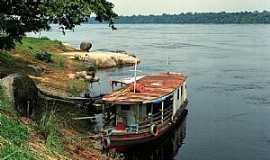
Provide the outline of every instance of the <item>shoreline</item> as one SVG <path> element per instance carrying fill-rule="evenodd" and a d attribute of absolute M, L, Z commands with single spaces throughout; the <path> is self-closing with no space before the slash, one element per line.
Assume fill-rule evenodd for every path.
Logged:
<path fill-rule="evenodd" d="M 73 47 L 69 44 L 64 42 L 56 41 L 44 37 L 38 38 L 27 37 L 22 40 L 22 44 L 18 44 L 16 48 L 5 54 L 11 62 L 10 64 L 5 64 L 4 60 L 0 58 L 0 78 L 12 73 L 22 73 L 27 75 L 33 79 L 37 85 L 39 89 L 47 93 L 57 96 L 79 96 L 81 92 L 87 88 L 87 84 L 93 81 L 97 81 L 99 77 L 95 77 L 95 72 L 99 70 L 104 70 L 112 68 L 116 68 L 130 66 L 141 61 L 137 57 L 129 53 L 125 52 L 99 51 L 83 52 Z M 52 58 L 51 62 L 38 61 L 35 56 L 40 52 L 48 52 Z"/>
<path fill-rule="evenodd" d="M 48 38 L 35 38 L 27 37 L 23 39 L 21 44 L 17 44 L 16 48 L 10 51 L 6 51 L 0 50 L 0 81 L 5 77 L 13 73 L 18 73 L 26 75 L 32 79 L 39 90 L 53 96 L 68 97 L 74 97 L 87 88 L 90 82 L 95 76 L 95 72 L 99 70 L 105 70 L 109 68 L 128 66 L 138 62 L 139 59 L 126 53 L 100 52 L 82 52 L 72 47 L 67 47 L 62 42 L 49 40 Z M 72 123 L 89 123 L 88 121 L 78 122 L 72 121 L 71 113 L 78 116 L 84 113 L 82 109 L 71 106 L 65 105 L 57 109 L 63 111 L 59 113 L 55 113 L 52 109 L 59 104 L 53 100 L 49 101 L 43 106 L 37 106 L 43 111 L 39 114 L 49 114 L 53 113 L 56 119 L 54 123 L 56 138 L 57 141 L 61 141 L 60 145 L 64 150 L 56 154 L 42 154 L 45 153 L 50 153 L 51 149 L 47 146 L 46 138 L 42 136 L 40 129 L 34 127 L 38 121 L 34 121 L 29 118 L 17 116 L 12 116 L 14 120 L 18 120 L 20 126 L 29 128 L 29 134 L 31 135 L 24 145 L 28 146 L 30 155 L 33 154 L 49 158 L 64 159 L 89 159 L 90 157 L 96 159 L 107 159 L 105 158 L 116 159 L 107 156 L 102 151 L 97 134 L 93 133 L 82 125 L 76 125 L 75 129 Z M 69 141 L 68 137 L 88 137 L 79 143 L 75 141 Z M 9 116 L 17 113 L 13 111 L 3 111 L 5 117 L 10 118 Z M 76 59 L 74 55 L 78 54 L 82 56 L 81 59 Z M 67 117 L 66 122 L 58 121 L 64 117 Z M 40 55 L 48 59 L 49 60 L 38 59 Z M 12 105 L 7 103 L 6 107 L 11 109 Z M 87 59 L 81 55 L 89 54 Z M 2 93 L 2 83 L 0 87 L 1 95 Z M 80 73 L 80 77 L 76 77 L 78 72 Z M 87 76 L 91 77 L 87 81 Z M 63 53 L 69 53 L 69 56 Z M 2 113 L 1 108 L 0 113 Z"/>

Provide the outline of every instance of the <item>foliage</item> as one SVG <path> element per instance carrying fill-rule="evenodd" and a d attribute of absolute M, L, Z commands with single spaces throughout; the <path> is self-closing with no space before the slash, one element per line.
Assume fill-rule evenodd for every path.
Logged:
<path fill-rule="evenodd" d="M 60 55 L 54 55 L 53 58 L 53 62 L 55 63 L 56 67 L 63 68 L 64 68 L 65 64 L 65 59 L 66 61 L 65 57 L 64 57 Z"/>
<path fill-rule="evenodd" d="M 52 55 L 45 51 L 40 51 L 42 52 L 39 52 L 35 54 L 35 58 L 39 60 L 47 63 L 52 62 L 52 58 L 51 57 Z"/>
<path fill-rule="evenodd" d="M 47 112 L 43 113 L 41 120 L 39 122 L 39 129 L 41 133 L 44 137 L 46 142 L 46 145 L 52 150 L 59 151 L 57 152 L 62 152 L 63 148 L 63 145 L 61 140 L 58 136 L 57 133 L 57 122 L 56 118 L 55 111 L 50 111 L 52 112 Z"/>
<path fill-rule="evenodd" d="M 120 16 L 114 21 L 115 23 L 132 24 L 145 24 L 143 23 L 152 24 L 257 24 L 255 23 L 264 24 L 269 24 L 270 22 L 270 12 L 266 11 L 260 12 L 256 11 L 252 12 L 246 12 L 234 12 L 232 13 L 226 12 L 210 13 L 212 12 L 206 13 L 192 13 L 190 12 L 171 15 L 167 14 L 157 15 L 142 15 L 124 16 Z M 89 23 L 96 23 L 93 18 L 89 20 Z"/>
<path fill-rule="evenodd" d="M 81 80 L 73 79 L 75 80 L 71 80 L 68 82 L 69 92 L 73 95 L 79 95 L 83 90 L 87 89 L 88 85 L 88 82 L 84 81 L 85 80 Z"/>
<path fill-rule="evenodd" d="M 49 30 L 49 23 L 53 23 L 60 24 L 63 32 L 67 29 L 73 29 L 77 25 L 87 20 L 90 15 L 95 14 L 98 21 L 107 21 L 111 24 L 113 24 L 113 18 L 117 16 L 113 11 L 113 4 L 104 0 L 65 0 L 57 1 L 53 0 L 39 1 L 24 1 L 7 0 L 3 1 L 0 1 L 0 8 L 1 12 L 0 17 L 0 49 L 9 49 L 15 47 L 15 42 L 20 40 L 24 36 L 26 32 L 38 32 L 42 30 Z"/>
<path fill-rule="evenodd" d="M 7 51 L 0 51 L 0 64 L 3 63 L 7 65 L 13 65 L 15 63 L 12 57 L 12 56 L 9 55 Z"/>

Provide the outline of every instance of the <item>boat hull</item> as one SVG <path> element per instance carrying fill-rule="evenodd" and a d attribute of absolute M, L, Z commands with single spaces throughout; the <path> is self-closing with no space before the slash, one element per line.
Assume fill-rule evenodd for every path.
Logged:
<path fill-rule="evenodd" d="M 160 128 L 158 134 L 156 135 L 151 134 L 148 130 L 148 132 L 136 133 L 132 134 L 116 135 L 112 135 L 108 138 L 110 138 L 110 142 L 109 149 L 115 151 L 119 152 L 123 152 L 131 148 L 141 144 L 148 143 L 155 141 L 167 135 L 168 132 L 176 127 L 178 124 L 182 122 L 182 121 L 186 116 L 187 112 L 186 108 L 188 103 L 187 100 L 180 108 L 177 112 L 174 117 L 175 117 L 173 122 L 169 122 L 168 125 L 164 125 L 164 127 Z"/>

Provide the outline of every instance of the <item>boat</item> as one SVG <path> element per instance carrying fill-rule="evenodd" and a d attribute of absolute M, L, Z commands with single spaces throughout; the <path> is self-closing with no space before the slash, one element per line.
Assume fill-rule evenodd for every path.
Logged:
<path fill-rule="evenodd" d="M 178 73 L 169 72 L 165 73 L 161 73 L 154 75 L 147 75 L 119 81 L 112 81 L 113 90 L 111 94 L 106 95 L 102 98 L 103 110 L 107 122 L 102 137 L 102 144 L 103 148 L 118 151 L 123 151 L 133 146 L 156 140 L 170 131 L 180 120 L 182 114 L 186 107 L 188 102 L 187 95 L 187 87 L 186 82 L 187 78 L 184 74 Z"/>

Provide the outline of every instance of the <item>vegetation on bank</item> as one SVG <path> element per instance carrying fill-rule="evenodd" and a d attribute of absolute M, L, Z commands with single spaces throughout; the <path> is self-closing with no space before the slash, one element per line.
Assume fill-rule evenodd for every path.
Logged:
<path fill-rule="evenodd" d="M 206 13 L 192 13 L 192 12 L 176 14 L 172 15 L 168 14 L 156 15 L 143 15 L 123 16 L 119 16 L 115 21 L 116 24 L 270 24 L 270 12 L 266 11 L 260 12 L 256 11 L 252 12 L 244 11 L 246 12 L 220 12 L 216 13 L 212 12 Z M 88 22 L 89 23 L 98 23 L 92 18 L 90 18 Z"/>
<path fill-rule="evenodd" d="M 8 97 L 5 96 L 4 88 L 0 84 L 0 160 L 32 160 L 55 159 L 61 160 L 76 159 L 100 159 L 101 154 L 96 148 L 93 141 L 88 138 L 90 133 L 86 132 L 79 133 L 70 126 L 66 126 L 62 124 L 64 120 L 61 116 L 56 114 L 55 111 L 50 111 L 44 112 L 39 120 L 35 121 L 25 117 L 19 117 L 15 112 L 10 109 L 10 105 Z M 66 116 L 71 113 L 62 113 L 62 116 Z M 84 141 L 82 137 L 86 137 Z"/>
<path fill-rule="evenodd" d="M 87 87 L 87 83 L 82 80 L 71 80 L 68 76 L 68 74 L 74 73 L 79 71 L 88 70 L 90 67 L 82 62 L 70 59 L 60 53 L 71 51 L 76 51 L 76 49 L 63 45 L 62 42 L 55 40 L 51 40 L 45 37 L 37 38 L 28 37 L 24 37 L 21 42 L 17 42 L 15 48 L 10 50 L 0 50 L 0 78 L 12 73 L 23 73 L 29 75 L 36 83 L 40 88 L 46 90 L 44 91 L 52 92 L 57 95 L 60 94 L 62 95 L 77 96 Z M 73 85 L 75 83 L 84 85 Z"/>
<path fill-rule="evenodd" d="M 25 145 L 26 141 L 28 140 L 29 134 L 28 128 L 20 123 L 20 122 L 12 117 L 7 116 L 6 112 L 8 112 L 9 104 L 8 98 L 4 95 L 4 89 L 0 84 L 0 159 L 13 160 L 19 159 L 24 160 L 29 160 L 33 159 L 33 157 L 29 150 Z"/>

